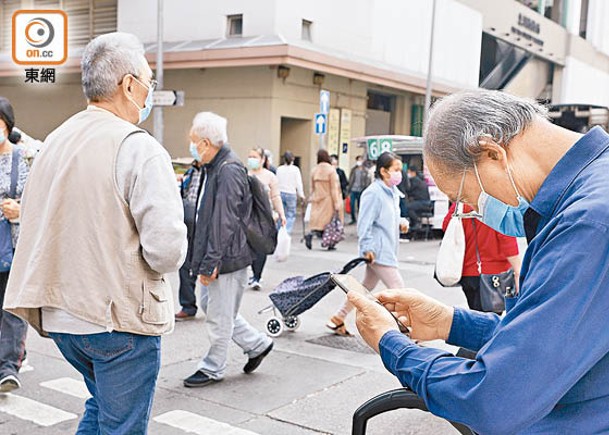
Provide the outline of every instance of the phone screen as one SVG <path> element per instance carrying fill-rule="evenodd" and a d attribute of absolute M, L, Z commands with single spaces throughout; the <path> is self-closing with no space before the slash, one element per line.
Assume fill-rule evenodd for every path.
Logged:
<path fill-rule="evenodd" d="M 384 307 L 373 294 L 356 279 L 353 276 L 344 274 L 334 274 L 330 277 L 334 283 L 346 293 L 350 291 L 354 291 L 370 300 L 375 302 Z M 409 334 L 408 328 L 401 323 L 393 313 L 387 310 L 395 320 L 399 328 L 402 333 Z"/>

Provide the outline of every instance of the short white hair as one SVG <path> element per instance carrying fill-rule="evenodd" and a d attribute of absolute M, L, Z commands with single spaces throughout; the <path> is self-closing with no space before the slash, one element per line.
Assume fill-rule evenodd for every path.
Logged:
<path fill-rule="evenodd" d="M 89 101 L 101 101 L 110 98 L 116 91 L 125 74 L 131 74 L 139 79 L 146 73 L 151 74 L 151 70 L 145 57 L 145 51 L 143 45 L 136 36 L 128 33 L 115 32 L 98 36 L 89 43 L 84 50 L 81 62 L 82 74 L 82 84 L 85 95 Z"/>
<path fill-rule="evenodd" d="M 523 132 L 535 121 L 547 119 L 547 109 L 531 99 L 522 98 L 500 91 L 480 89 L 476 90 L 459 92 L 443 98 L 436 102 L 430 112 L 424 135 L 424 156 L 442 165 L 449 171 L 459 172 L 472 167 L 484 151 L 479 142 L 481 136 L 490 135 L 494 141 L 507 149 L 512 139 Z"/>
<path fill-rule="evenodd" d="M 214 146 L 219 148 L 228 142 L 227 131 L 227 119 L 211 112 L 200 112 L 193 118 L 192 132 L 201 139 L 208 139 Z"/>

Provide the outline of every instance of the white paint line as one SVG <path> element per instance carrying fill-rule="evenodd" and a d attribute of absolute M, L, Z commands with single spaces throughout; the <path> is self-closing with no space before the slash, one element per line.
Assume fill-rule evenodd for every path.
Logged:
<path fill-rule="evenodd" d="M 84 382 L 67 377 L 66 377 L 40 383 L 40 386 L 54 390 L 71 396 L 83 399 L 87 399 L 91 396 Z"/>
<path fill-rule="evenodd" d="M 186 432 L 201 435 L 259 435 L 253 432 L 232 426 L 228 424 L 204 417 L 197 414 L 181 410 L 175 410 L 160 415 L 153 418 L 154 421 L 180 429 Z"/>
<path fill-rule="evenodd" d="M 0 411 L 12 415 L 21 419 L 33 422 L 38 425 L 48 427 L 68 420 L 77 419 L 77 415 L 62 410 L 31 399 L 14 395 L 9 393 L 7 394 L 0 394 Z"/>

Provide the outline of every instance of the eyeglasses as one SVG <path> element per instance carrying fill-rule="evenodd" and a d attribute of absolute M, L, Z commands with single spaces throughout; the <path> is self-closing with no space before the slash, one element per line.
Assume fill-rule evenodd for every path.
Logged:
<path fill-rule="evenodd" d="M 482 216 L 481 214 L 473 210 L 470 212 L 464 213 L 460 210 L 464 209 L 462 207 L 461 196 L 467 170 L 464 170 L 462 178 L 459 189 L 457 194 L 455 210 L 452 216 L 457 218 L 464 219 L 468 219 L 481 218 Z"/>
<path fill-rule="evenodd" d="M 154 79 L 150 79 L 149 84 L 147 85 L 149 89 L 150 89 L 153 91 L 157 88 L 158 84 L 158 81 Z M 146 86 L 146 84 L 142 82 L 138 76 L 134 74 L 129 74 L 131 75 L 141 84 L 145 86 Z M 122 84 L 123 80 L 122 80 L 117 84 L 120 86 Z"/>

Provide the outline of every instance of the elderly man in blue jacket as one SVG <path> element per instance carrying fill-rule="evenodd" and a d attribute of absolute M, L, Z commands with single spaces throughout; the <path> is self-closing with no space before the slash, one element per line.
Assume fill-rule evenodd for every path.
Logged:
<path fill-rule="evenodd" d="M 349 297 L 358 309 L 358 328 L 368 343 L 379 352 L 386 368 L 420 396 L 435 415 L 471 426 L 477 433 L 504 434 L 609 433 L 609 330 L 606 325 L 609 308 L 609 157 L 609 135 L 598 126 L 583 136 L 549 123 L 544 108 L 534 102 L 497 91 L 479 90 L 452 95 L 435 104 L 427 126 L 424 151 L 428 166 L 439 188 L 453 200 L 471 205 L 476 211 L 467 217 L 475 217 L 501 233 L 512 236 L 526 236 L 530 242 L 523 261 L 519 292 L 506 299 L 507 313 L 505 317 L 446 306 L 414 290 L 392 290 L 379 295 L 379 300 L 411 328 L 410 337 L 399 332 L 393 318 L 381 307 L 354 294 Z M 413 340 L 440 339 L 477 352 L 476 360 L 466 360 L 437 349 L 418 346 Z"/>

